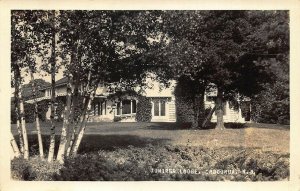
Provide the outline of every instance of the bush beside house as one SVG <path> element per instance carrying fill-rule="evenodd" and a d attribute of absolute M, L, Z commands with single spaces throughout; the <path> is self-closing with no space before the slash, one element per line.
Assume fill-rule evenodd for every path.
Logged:
<path fill-rule="evenodd" d="M 24 107 L 25 119 L 26 123 L 33 123 L 35 120 L 35 108 L 34 104 L 26 103 L 25 102 Z M 43 100 L 39 102 L 38 103 L 38 116 L 41 121 L 45 121 L 46 119 L 46 114 L 48 110 L 48 106 L 49 102 L 48 100 Z M 15 106 L 13 105 L 11 105 L 11 123 L 14 124 L 16 123 L 17 119 L 15 110 Z"/>
<path fill-rule="evenodd" d="M 139 96 L 138 99 L 137 106 L 136 117 L 136 121 L 139 122 L 150 122 L 152 117 L 152 106 L 150 98 L 143 96 Z"/>
<path fill-rule="evenodd" d="M 194 118 L 193 103 L 191 99 L 188 99 L 184 97 L 177 96 L 175 102 L 176 108 L 177 122 L 193 122 Z"/>

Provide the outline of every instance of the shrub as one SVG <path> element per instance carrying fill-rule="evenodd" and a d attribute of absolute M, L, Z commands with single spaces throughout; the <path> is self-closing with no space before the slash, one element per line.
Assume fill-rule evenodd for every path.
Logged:
<path fill-rule="evenodd" d="M 35 121 L 35 108 L 34 104 L 24 103 L 24 106 L 25 120 L 27 123 L 31 123 Z M 45 121 L 46 119 L 46 114 L 48 110 L 48 105 L 49 101 L 47 100 L 43 100 L 39 102 L 38 103 L 38 116 L 41 121 Z M 12 107 L 11 108 L 11 123 L 16 123 L 17 118 L 16 115 L 14 106 Z"/>
<path fill-rule="evenodd" d="M 136 115 L 136 121 L 139 122 L 150 122 L 152 118 L 152 114 L 151 109 L 152 111 L 152 105 L 150 100 L 151 99 L 144 96 L 139 96 L 138 99 Z"/>
<path fill-rule="evenodd" d="M 27 160 L 20 158 L 16 158 L 11 161 L 11 166 L 12 178 L 16 180 L 29 180 L 29 181 L 33 180 L 46 181 L 53 180 L 54 175 L 59 172 L 60 167 L 62 166 L 57 162 L 48 163 L 47 161 L 43 160 L 42 160 L 37 156 L 35 156 Z"/>
<path fill-rule="evenodd" d="M 194 118 L 193 103 L 191 99 L 188 99 L 184 97 L 177 96 L 175 101 L 176 103 L 176 109 L 177 121 L 180 122 L 193 122 L 194 120 Z"/>
<path fill-rule="evenodd" d="M 114 120 L 112 121 L 117 122 L 118 122 L 122 120 L 123 119 L 119 116 L 114 116 Z"/>
<path fill-rule="evenodd" d="M 144 148 L 138 148 L 130 146 L 124 149 L 119 149 L 112 151 L 102 151 L 81 155 L 75 158 L 69 159 L 66 161 L 64 166 L 56 176 L 56 180 L 138 180 L 191 180 L 214 181 L 234 180 L 235 181 L 263 181 L 282 180 L 288 178 L 289 174 L 289 157 L 284 155 L 280 155 L 269 153 L 264 153 L 258 150 L 249 150 L 245 151 L 239 148 L 228 148 L 212 149 L 199 147 L 177 146 L 172 146 L 168 145 L 163 147 L 149 145 Z M 155 173 L 155 169 L 173 169 L 185 171 L 183 169 L 198 169 L 201 174 L 177 173 Z M 214 169 L 242 171 L 240 173 L 232 174 L 215 174 L 207 173 Z M 253 172 L 248 174 L 242 172 L 243 170 L 246 172 Z"/>
<path fill-rule="evenodd" d="M 225 128 L 236 129 L 245 128 L 245 123 L 235 123 L 231 122 L 233 123 L 224 123 Z"/>
<path fill-rule="evenodd" d="M 29 162 L 27 160 L 20 158 L 16 158 L 11 161 L 11 175 L 12 179 L 17 180 L 34 180 L 36 176 L 30 172 L 32 172 Z"/>
<path fill-rule="evenodd" d="M 20 180 L 52 180 L 85 181 L 129 181 L 133 180 L 140 181 L 148 181 L 155 180 L 168 181 L 172 180 L 199 181 L 222 181 L 226 180 L 235 181 L 267 181 L 284 180 L 289 178 L 289 154 L 276 154 L 269 152 L 263 152 L 257 149 L 229 148 L 219 148 L 215 149 L 202 147 L 182 146 L 172 146 L 174 145 L 158 146 L 148 145 L 142 148 L 130 146 L 113 150 L 105 151 L 101 150 L 78 155 L 77 157 L 66 159 L 63 166 L 56 162 L 50 163 L 44 161 L 37 157 L 30 158 L 29 160 L 19 159 L 13 159 L 11 164 L 12 174 L 12 178 Z M 157 169 L 175 169 L 177 173 L 157 173 Z M 214 169 L 216 171 L 229 170 L 237 172 L 232 174 L 220 173 L 214 173 Z M 184 173 L 195 168 L 201 174 Z"/>
<path fill-rule="evenodd" d="M 289 89 L 288 80 L 287 78 L 287 82 L 277 81 L 274 85 L 268 84 L 265 85 L 265 90 L 263 91 L 258 95 L 252 99 L 251 104 L 251 116 L 252 120 L 258 122 L 263 123 L 286 124 L 290 124 L 290 110 Z"/>

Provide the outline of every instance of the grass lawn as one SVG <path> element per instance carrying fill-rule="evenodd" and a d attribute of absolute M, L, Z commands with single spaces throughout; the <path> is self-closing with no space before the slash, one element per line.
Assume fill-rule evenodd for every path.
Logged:
<path fill-rule="evenodd" d="M 77 157 L 67 159 L 63 166 L 53 163 L 42 161 L 37 157 L 33 157 L 28 161 L 20 159 L 13 159 L 11 165 L 13 179 L 22 180 L 63 180 L 82 181 L 87 180 L 91 181 L 114 180 L 122 181 L 133 180 L 183 180 L 216 181 L 228 180 L 235 181 L 263 181 L 288 180 L 289 176 L 289 127 L 285 126 L 265 124 L 247 124 L 244 128 L 219 130 L 210 129 L 204 130 L 197 130 L 187 129 L 187 124 L 171 123 L 118 123 L 89 123 L 86 129 L 86 133 L 81 143 Z M 38 146 L 36 132 L 33 124 L 27 124 L 29 137 L 30 155 L 38 155 Z M 42 123 L 43 142 L 46 155 L 48 152 L 50 123 Z M 232 174 L 214 174 L 212 170 L 216 169 L 229 170 L 236 172 Z M 56 130 L 57 138 L 56 151 L 57 153 L 62 123 L 58 123 Z M 173 169 L 174 174 L 156 173 L 154 169 Z M 197 170 L 200 174 L 181 173 L 181 170 L 193 170 Z M 12 125 L 12 133 L 17 134 L 16 126 Z M 243 173 L 243 169 L 251 174 Z"/>
<path fill-rule="evenodd" d="M 245 128 L 237 129 L 226 129 L 222 131 L 208 130 L 195 130 L 187 129 L 187 124 L 171 123 L 120 123 L 116 122 L 112 123 L 106 122 L 100 122 L 96 123 L 88 123 L 82 144 L 79 152 L 85 152 L 101 150 L 111 150 L 115 148 L 122 148 L 131 145 L 137 147 L 144 147 L 149 144 L 156 145 L 171 145 L 194 146 L 199 146 L 211 148 L 237 147 L 244 148 L 251 148 L 260 149 L 263 151 L 270 151 L 274 153 L 289 153 L 289 126 L 276 125 L 270 124 L 247 124 Z M 33 138 L 30 144 L 36 144 L 36 132 L 34 124 L 27 124 L 28 134 Z M 48 137 L 50 130 L 50 123 L 41 123 L 42 133 L 45 137 Z M 62 127 L 62 123 L 57 123 L 56 134 L 59 135 Z M 16 125 L 11 125 L 11 131 L 15 134 L 17 134 Z M 277 142 L 279 138 L 281 142 Z"/>

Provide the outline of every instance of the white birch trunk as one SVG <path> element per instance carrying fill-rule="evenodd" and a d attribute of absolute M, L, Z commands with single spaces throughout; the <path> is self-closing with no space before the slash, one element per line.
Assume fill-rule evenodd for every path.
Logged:
<path fill-rule="evenodd" d="M 89 98 L 85 98 L 84 101 L 84 106 L 82 110 L 81 115 L 79 120 L 76 124 L 74 130 L 73 128 L 73 133 L 71 139 L 69 147 L 67 151 L 67 155 L 68 157 L 73 154 L 72 153 L 74 148 L 75 143 L 74 145 L 75 138 L 76 140 L 77 138 L 76 134 L 78 135 L 79 132 L 82 126 L 83 126 L 82 123 L 84 123 L 85 119 L 88 106 Z M 80 123 L 80 127 L 79 125 Z"/>
<path fill-rule="evenodd" d="M 22 133 L 20 119 L 17 119 L 17 127 L 19 136 L 20 146 L 20 151 L 22 155 L 24 152 L 24 145 Z"/>
<path fill-rule="evenodd" d="M 74 141 L 75 135 L 77 128 L 77 124 L 73 123 L 75 122 L 76 113 L 76 109 L 78 106 L 78 99 L 79 94 L 78 90 L 79 82 L 76 78 L 75 81 L 76 81 L 75 83 L 73 96 L 72 105 L 72 109 L 70 115 L 70 124 L 69 131 L 67 135 L 66 151 L 65 154 L 66 157 L 69 157 L 72 145 Z"/>
<path fill-rule="evenodd" d="M 19 98 L 20 84 L 19 85 L 20 77 L 20 72 L 18 67 L 16 67 L 14 71 L 15 90 L 14 94 L 15 102 L 15 110 L 16 116 L 17 122 L 16 120 L 18 133 L 19 134 L 20 150 L 21 154 L 25 153 L 24 152 L 24 144 L 22 132 L 21 125 L 20 108 L 20 102 Z"/>
<path fill-rule="evenodd" d="M 59 148 L 57 156 L 57 160 L 61 163 L 64 163 L 64 159 L 66 150 L 67 138 L 67 134 L 69 131 L 70 118 L 71 102 L 71 95 L 72 97 L 71 87 L 72 81 L 71 77 L 68 77 L 67 94 L 67 102 L 64 113 L 64 117 L 62 130 L 61 135 Z"/>
<path fill-rule="evenodd" d="M 30 72 L 32 83 L 32 87 L 34 99 L 35 115 L 35 122 L 37 131 L 38 141 L 39 149 L 39 153 L 41 158 L 44 158 L 44 154 L 43 147 L 42 138 L 41 134 L 40 123 L 38 115 L 38 106 L 36 98 L 37 95 L 36 94 L 37 90 L 36 92 L 36 85 L 34 81 L 34 78 L 33 73 L 31 70 Z"/>
<path fill-rule="evenodd" d="M 74 142 L 76 138 L 77 140 L 76 131 L 78 135 L 82 127 L 85 120 L 87 109 L 89 102 L 90 97 L 85 96 L 88 94 L 88 89 L 90 88 L 91 78 L 92 73 L 90 70 L 88 74 L 87 84 L 85 88 L 84 89 L 83 95 L 84 97 L 83 101 L 84 105 L 83 111 L 81 112 L 81 116 L 79 122 L 76 124 L 72 134 L 70 142 L 69 147 L 67 150 L 67 156 L 68 156 L 72 155 L 74 148 L 75 144 Z M 79 128 L 78 130 L 78 127 L 79 124 L 81 124 Z"/>
<path fill-rule="evenodd" d="M 91 110 L 91 104 L 94 98 L 95 94 L 95 89 L 94 92 L 90 94 L 90 97 L 88 99 L 88 103 L 86 107 L 85 113 L 83 115 L 83 119 L 80 126 L 79 131 L 74 143 L 72 150 L 72 156 L 76 156 L 78 150 L 84 134 L 86 126 L 86 122 L 87 122 L 89 118 L 89 114 Z"/>
<path fill-rule="evenodd" d="M 29 150 L 28 139 L 26 127 L 25 116 L 24 109 L 24 105 L 21 93 L 21 91 L 19 91 L 19 96 L 18 94 L 20 109 L 21 125 L 23 139 L 24 145 L 24 159 L 28 159 L 29 157 Z"/>
<path fill-rule="evenodd" d="M 52 38 L 51 57 L 51 91 L 52 89 L 51 98 L 51 113 L 50 117 L 51 125 L 51 129 L 50 142 L 48 156 L 48 162 L 52 162 L 54 159 L 55 141 L 55 117 L 55 107 L 54 105 L 56 100 L 55 93 L 55 76 L 56 68 L 55 70 L 56 64 L 56 41 L 55 34 L 56 36 L 55 27 L 55 11 L 52 11 L 53 21 L 53 25 L 54 31 L 52 31 Z"/>
<path fill-rule="evenodd" d="M 20 157 L 21 154 L 17 144 L 14 137 L 12 133 L 10 133 L 10 142 L 12 149 L 13 153 L 13 157 Z"/>

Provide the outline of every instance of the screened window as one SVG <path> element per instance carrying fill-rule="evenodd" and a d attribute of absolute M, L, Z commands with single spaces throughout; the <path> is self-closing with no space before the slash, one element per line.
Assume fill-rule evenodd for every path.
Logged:
<path fill-rule="evenodd" d="M 122 100 L 122 102 L 118 102 L 117 104 L 117 108 L 116 108 L 117 110 L 116 115 L 129 114 L 136 113 L 136 100 Z"/>
<path fill-rule="evenodd" d="M 154 102 L 154 116 L 159 116 L 159 101 L 157 100 L 155 101 Z"/>
<path fill-rule="evenodd" d="M 160 116 L 165 116 L 165 112 L 166 114 L 165 109 L 165 103 L 166 105 L 165 101 L 161 101 L 160 103 L 161 105 L 160 112 Z"/>
<path fill-rule="evenodd" d="M 166 116 L 166 101 L 164 100 L 155 100 L 154 103 L 153 108 L 154 106 L 154 116 Z"/>
<path fill-rule="evenodd" d="M 131 101 L 129 100 L 123 100 L 122 103 L 122 114 L 130 114 L 131 112 Z"/>
<path fill-rule="evenodd" d="M 132 100 L 132 113 L 136 113 L 136 100 Z"/>

